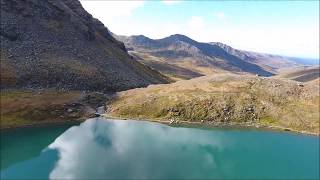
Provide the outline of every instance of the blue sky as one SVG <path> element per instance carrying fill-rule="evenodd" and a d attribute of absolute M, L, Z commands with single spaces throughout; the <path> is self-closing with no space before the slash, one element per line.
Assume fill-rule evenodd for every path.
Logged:
<path fill-rule="evenodd" d="M 319 58 L 319 1 L 96 1 L 89 0 L 81 2 L 85 9 L 95 17 L 102 21 L 112 32 L 121 35 L 137 35 L 142 34 L 154 39 L 161 38 L 174 34 L 184 34 L 198 41 L 207 42 L 213 42 L 217 41 L 228 44 L 236 48 L 255 51 L 291 56 L 315 58 Z"/>

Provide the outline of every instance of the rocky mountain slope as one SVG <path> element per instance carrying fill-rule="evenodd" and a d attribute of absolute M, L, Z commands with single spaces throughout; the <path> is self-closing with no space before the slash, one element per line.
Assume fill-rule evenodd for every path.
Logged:
<path fill-rule="evenodd" d="M 98 20 L 94 18 L 87 12 L 83 8 L 78 0 L 1 0 L 1 29 L 0 33 L 1 43 L 1 88 L 51 88 L 85 90 L 103 90 L 107 91 L 122 90 L 136 87 L 140 87 L 155 83 L 164 83 L 168 82 L 167 78 L 152 69 L 141 64 L 128 55 L 124 45 L 112 37 L 108 29 Z"/>
<path fill-rule="evenodd" d="M 141 35 L 128 37 L 124 36 L 116 36 L 117 39 L 124 42 L 128 50 L 134 51 L 145 63 L 158 70 L 167 74 L 171 74 L 175 76 L 181 77 L 181 74 L 168 70 L 170 73 L 166 72 L 158 67 L 163 67 L 164 64 L 168 64 L 192 71 L 192 73 L 184 79 L 189 79 L 193 77 L 195 73 L 202 75 L 213 74 L 217 72 L 223 72 L 228 71 L 240 73 L 245 73 L 258 74 L 264 76 L 270 76 L 274 74 L 268 71 L 255 64 L 244 60 L 234 55 L 229 53 L 224 49 L 218 45 L 198 42 L 187 37 L 187 36 L 177 34 L 161 39 L 151 39 Z M 149 56 L 149 58 L 143 58 L 143 56 Z"/>
<path fill-rule="evenodd" d="M 194 78 L 196 77 L 203 76 L 202 71 L 206 69 L 207 68 L 202 68 L 197 67 L 198 70 L 191 69 L 190 66 L 184 66 L 184 65 L 167 62 L 166 59 L 153 56 L 149 54 L 137 52 L 135 51 L 129 51 L 129 54 L 133 57 L 138 61 L 160 72 L 173 80 L 188 79 Z M 207 69 L 209 72 L 207 73 L 216 73 L 220 71 L 212 69 L 211 69 Z"/>
<path fill-rule="evenodd" d="M 290 68 L 298 66 L 303 64 L 303 60 L 297 61 L 298 58 L 294 58 L 282 56 L 263 53 L 252 52 L 250 51 L 239 50 L 225 44 L 218 42 L 211 42 L 210 44 L 219 46 L 223 49 L 228 53 L 237 57 L 247 62 L 251 63 L 256 64 L 261 67 L 262 67 L 268 71 L 275 73 L 278 73 L 279 70 L 285 68 Z"/>
<path fill-rule="evenodd" d="M 127 118 L 146 119 L 162 121 L 200 123 L 204 125 L 235 125 L 275 127 L 289 130 L 304 131 L 312 133 L 319 134 L 319 84 L 299 83 L 296 81 L 271 77 L 266 78 L 249 75 L 238 75 L 228 73 L 201 77 L 188 80 L 184 80 L 174 83 L 166 85 L 154 85 L 144 88 L 134 89 L 117 93 L 112 100 L 108 101 L 108 116 L 114 117 Z"/>

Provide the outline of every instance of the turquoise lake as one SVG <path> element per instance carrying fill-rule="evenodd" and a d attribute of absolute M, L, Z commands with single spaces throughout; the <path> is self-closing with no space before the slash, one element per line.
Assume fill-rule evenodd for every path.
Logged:
<path fill-rule="evenodd" d="M 87 120 L 79 125 L 29 128 L 1 132 L 1 179 L 116 179 L 319 179 L 319 137 L 283 132 L 237 129 L 202 129 L 196 128 L 174 127 L 156 123 L 126 120 L 107 120 L 100 118 Z"/>

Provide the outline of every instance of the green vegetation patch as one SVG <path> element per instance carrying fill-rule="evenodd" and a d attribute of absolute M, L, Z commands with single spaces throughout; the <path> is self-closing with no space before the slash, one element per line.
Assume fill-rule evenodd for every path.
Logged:
<path fill-rule="evenodd" d="M 81 94 L 80 92 L 74 91 L 65 92 L 52 90 L 36 91 L 21 91 L 11 90 L 9 91 L 1 91 L 1 128 L 9 127 L 13 127 L 35 123 L 51 121 L 68 119 L 69 120 L 81 117 L 81 104 L 77 103 L 80 100 Z"/>

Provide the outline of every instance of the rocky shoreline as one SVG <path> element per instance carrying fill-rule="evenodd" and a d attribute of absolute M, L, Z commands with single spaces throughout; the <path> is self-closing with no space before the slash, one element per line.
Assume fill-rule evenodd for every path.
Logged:
<path fill-rule="evenodd" d="M 272 125 L 265 125 L 258 123 L 252 124 L 254 123 L 245 123 L 225 122 L 213 122 L 209 123 L 201 122 L 195 122 L 176 120 L 171 120 L 151 119 L 144 119 L 130 118 L 116 117 L 105 114 L 101 115 L 105 118 L 115 120 L 119 119 L 124 120 L 129 120 L 127 119 L 142 121 L 155 122 L 171 126 L 186 127 L 190 127 L 211 128 L 229 128 L 250 129 L 257 129 L 264 130 L 281 131 L 292 132 L 294 133 L 307 135 L 316 136 L 320 137 L 320 132 L 318 133 L 297 130 L 295 129 L 278 126 Z"/>
<path fill-rule="evenodd" d="M 175 127 L 187 127 L 212 128 L 228 128 L 251 129 L 269 130 L 276 131 L 282 131 L 291 132 L 299 134 L 315 136 L 320 136 L 320 133 L 309 132 L 307 131 L 302 131 L 290 128 L 272 125 L 265 125 L 258 123 L 246 123 L 224 122 L 213 122 L 209 123 L 201 122 L 195 122 L 176 120 L 171 120 L 149 119 L 145 119 L 129 118 L 117 117 L 111 116 L 107 114 L 102 114 L 101 117 L 103 117 L 107 119 L 118 120 L 129 120 L 127 119 L 141 121 L 154 122 L 163 124 Z M 9 130 L 24 128 L 37 127 L 41 127 L 59 125 L 66 125 L 68 124 L 73 125 L 78 124 L 85 121 L 85 119 L 81 118 L 79 119 L 69 120 L 49 121 L 33 123 L 19 126 L 10 126 L 4 127 L 0 126 L 0 130 L 1 132 Z"/>

